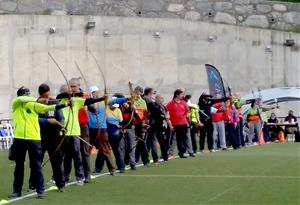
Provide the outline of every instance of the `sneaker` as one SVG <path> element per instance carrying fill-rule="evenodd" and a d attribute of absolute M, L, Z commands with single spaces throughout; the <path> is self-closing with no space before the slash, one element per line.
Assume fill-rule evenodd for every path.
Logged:
<path fill-rule="evenodd" d="M 228 148 L 222 148 L 222 151 L 228 151 Z"/>
<path fill-rule="evenodd" d="M 60 188 L 59 187 L 58 192 L 65 192 L 65 186 Z"/>
<path fill-rule="evenodd" d="M 216 152 L 215 149 L 208 150 L 212 153 L 215 153 Z"/>
<path fill-rule="evenodd" d="M 21 193 L 12 192 L 12 193 L 8 195 L 8 198 L 11 199 L 21 197 Z"/>
<path fill-rule="evenodd" d="M 92 172 L 95 174 L 100 174 L 102 172 L 100 170 L 96 170 L 96 169 Z"/>
<path fill-rule="evenodd" d="M 130 169 L 132 170 L 136 170 L 136 169 L 135 165 L 130 165 Z"/>
<path fill-rule="evenodd" d="M 49 185 L 55 185 L 55 181 L 52 177 L 47 183 Z"/>
<path fill-rule="evenodd" d="M 26 191 L 29 192 L 35 192 L 36 190 L 37 189 L 33 186 L 30 186 L 28 190 Z"/>
<path fill-rule="evenodd" d="M 149 168 L 150 167 L 150 163 L 146 163 L 145 165 L 144 163 L 144 167 Z"/>
<path fill-rule="evenodd" d="M 89 180 L 88 178 L 84 180 L 83 183 L 90 183 L 90 178 Z"/>
<path fill-rule="evenodd" d="M 258 145 L 258 143 L 256 142 L 254 142 L 253 145 Z"/>
<path fill-rule="evenodd" d="M 38 193 L 36 197 L 38 199 L 43 199 L 44 198 L 43 193 Z"/>
<path fill-rule="evenodd" d="M 197 156 L 193 153 L 189 154 L 190 157 L 195 157 Z"/>
<path fill-rule="evenodd" d="M 172 160 L 176 158 L 176 157 L 172 155 L 173 156 L 169 156 L 169 159 Z"/>
<path fill-rule="evenodd" d="M 79 186 L 83 186 L 84 185 L 84 181 L 82 180 L 77 180 L 77 181 L 76 185 Z"/>
<path fill-rule="evenodd" d="M 113 176 L 115 176 L 115 172 L 114 171 L 110 171 L 110 175 Z"/>
<path fill-rule="evenodd" d="M 186 156 L 182 155 L 178 157 L 182 158 L 188 158 Z"/>

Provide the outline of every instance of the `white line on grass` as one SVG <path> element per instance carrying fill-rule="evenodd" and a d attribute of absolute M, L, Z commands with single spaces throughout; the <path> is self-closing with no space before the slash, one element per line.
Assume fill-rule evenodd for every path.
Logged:
<path fill-rule="evenodd" d="M 4 199 L 0 200 L 0 205 L 5 204 L 6 204 L 21 200 L 31 197 L 35 196 L 38 194 L 36 193 L 29 193 L 31 194 L 24 195 L 24 196 L 13 199 L 8 200 Z M 91 175 L 92 179 L 94 179 L 103 176 L 110 175 L 110 173 L 108 172 L 106 173 L 100 174 L 92 176 Z M 52 186 L 45 190 L 45 192 L 48 192 L 53 190 L 57 190 L 58 189 Z M 71 182 L 66 184 L 66 188 L 67 187 L 71 185 L 74 185 L 78 182 L 74 181 L 76 182 Z M 135 167 L 142 167 L 143 165 L 144 164 L 140 164 Z M 176 156 L 172 159 L 176 158 L 179 158 L 179 156 Z M 133 175 L 123 175 L 126 176 L 135 176 Z M 160 162 L 163 161 L 161 158 Z M 139 175 L 142 176 L 147 176 L 145 175 Z M 199 154 L 201 153 L 197 153 L 197 155 Z M 152 175 L 150 176 L 154 176 L 156 175 Z M 166 176 L 168 175 L 164 175 L 162 176 Z M 127 170 L 130 168 L 125 169 Z M 154 161 L 150 160 L 152 161 L 151 163 Z M 249 145 L 252 146 L 254 145 Z M 215 150 L 218 151 L 220 150 Z M 193 176 L 195 176 L 194 174 Z"/>
<path fill-rule="evenodd" d="M 227 175 L 178 175 L 174 174 L 158 175 L 152 174 L 154 175 L 148 174 L 150 175 L 133 175 L 121 174 L 123 175 L 118 175 L 118 177 L 156 177 L 165 177 L 190 178 L 255 178 L 253 179 L 258 178 L 279 179 L 300 179 L 300 176 L 258 176 L 250 176 L 244 175 L 246 176 L 241 175 L 237 176 Z"/>
<path fill-rule="evenodd" d="M 37 196 L 37 193 L 35 192 L 17 198 L 8 200 L 4 199 L 0 200 L 0 205 L 5 204 L 6 204 L 21 200 L 31 197 Z M 106 176 L 110 175 L 110 173 L 108 172 L 100 174 L 92 175 L 91 174 L 91 178 L 94 179 L 99 177 Z M 51 186 L 44 191 L 47 192 L 54 190 L 57 190 L 57 187 L 55 186 Z M 75 181 L 74 182 L 70 182 L 65 185 L 67 187 L 73 185 L 74 185 L 78 182 Z M 135 166 L 137 167 L 141 167 L 145 165 L 142 164 L 139 164 Z M 164 160 L 160 159 L 159 162 L 161 162 Z M 131 168 L 126 168 L 126 170 L 129 170 Z M 175 156 L 175 158 L 178 158 L 178 156 Z M 153 160 L 151 160 L 151 163 L 153 163 Z M 116 171 L 117 173 L 120 171 Z"/>
<path fill-rule="evenodd" d="M 224 191 L 218 194 L 207 200 L 200 204 L 205 204 L 218 198 L 230 191 L 234 189 L 240 185 L 238 184 L 234 186 L 224 190 Z"/>

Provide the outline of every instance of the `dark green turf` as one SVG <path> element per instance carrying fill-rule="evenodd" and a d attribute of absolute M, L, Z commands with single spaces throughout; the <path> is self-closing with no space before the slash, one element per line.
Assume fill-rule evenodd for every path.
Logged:
<path fill-rule="evenodd" d="M 157 165 L 153 165 L 149 168 L 142 167 L 135 171 L 128 171 L 124 174 L 119 174 L 115 177 L 107 176 L 100 177 L 94 180 L 89 184 L 82 187 L 72 186 L 66 188 L 66 193 L 57 193 L 56 191 L 46 192 L 44 200 L 39 200 L 32 198 L 23 200 L 16 203 L 17 204 L 129 204 L 201 204 L 300 204 L 300 144 L 292 143 L 282 145 L 278 144 L 252 147 L 235 151 L 226 151 L 199 155 L 195 158 L 181 159 L 172 160 L 168 162 Z M 11 189 L 12 179 L 12 167 L 8 166 L 8 162 L 6 159 L 6 153 L 0 153 L 1 166 L 0 170 L 2 174 L 0 184 L 0 199 L 4 199 Z M 48 165 L 45 174 L 45 180 L 50 177 Z"/>

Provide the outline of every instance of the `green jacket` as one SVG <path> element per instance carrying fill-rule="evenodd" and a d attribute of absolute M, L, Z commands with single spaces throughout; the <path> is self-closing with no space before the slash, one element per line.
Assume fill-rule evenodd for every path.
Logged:
<path fill-rule="evenodd" d="M 85 103 L 85 99 L 78 97 L 72 97 L 72 101 L 73 105 L 72 108 L 68 107 L 63 108 L 62 110 L 64 118 L 64 122 L 69 124 L 65 124 L 66 127 L 67 125 L 67 129 L 66 136 L 80 136 L 81 134 L 79 121 L 78 116 L 79 109 L 83 108 Z M 63 99 L 59 102 L 66 103 L 67 103 L 67 99 Z"/>
<path fill-rule="evenodd" d="M 242 99 L 239 99 L 234 102 L 236 103 L 234 103 L 236 108 L 239 109 L 244 105 L 246 104 L 246 101 Z"/>
<path fill-rule="evenodd" d="M 195 124 L 199 123 L 200 121 L 199 110 L 198 105 L 194 104 L 193 103 L 190 107 L 190 118 L 192 123 Z"/>
<path fill-rule="evenodd" d="M 37 102 L 37 99 L 33 97 L 25 96 L 21 96 L 15 98 L 12 103 L 13 118 L 14 134 L 14 138 L 20 139 L 31 140 L 37 140 L 37 141 L 41 140 L 40 133 L 40 128 L 38 118 L 38 114 L 42 114 L 47 112 L 50 111 L 54 111 L 56 107 L 56 105 L 45 105 Z"/>
<path fill-rule="evenodd" d="M 249 115 L 261 115 L 262 110 L 258 108 L 254 108 L 250 107 L 247 112 L 246 114 Z"/>

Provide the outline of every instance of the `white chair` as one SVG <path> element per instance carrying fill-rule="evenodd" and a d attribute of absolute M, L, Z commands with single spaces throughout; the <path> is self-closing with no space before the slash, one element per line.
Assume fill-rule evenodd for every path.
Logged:
<path fill-rule="evenodd" d="M 0 149 L 10 149 L 8 148 L 12 145 L 13 141 L 13 137 L 14 137 L 13 133 L 13 129 L 11 124 L 7 123 L 3 127 L 5 130 L 5 134 L 7 135 L 0 137 L 0 141 L 1 145 L 0 144 Z"/>

